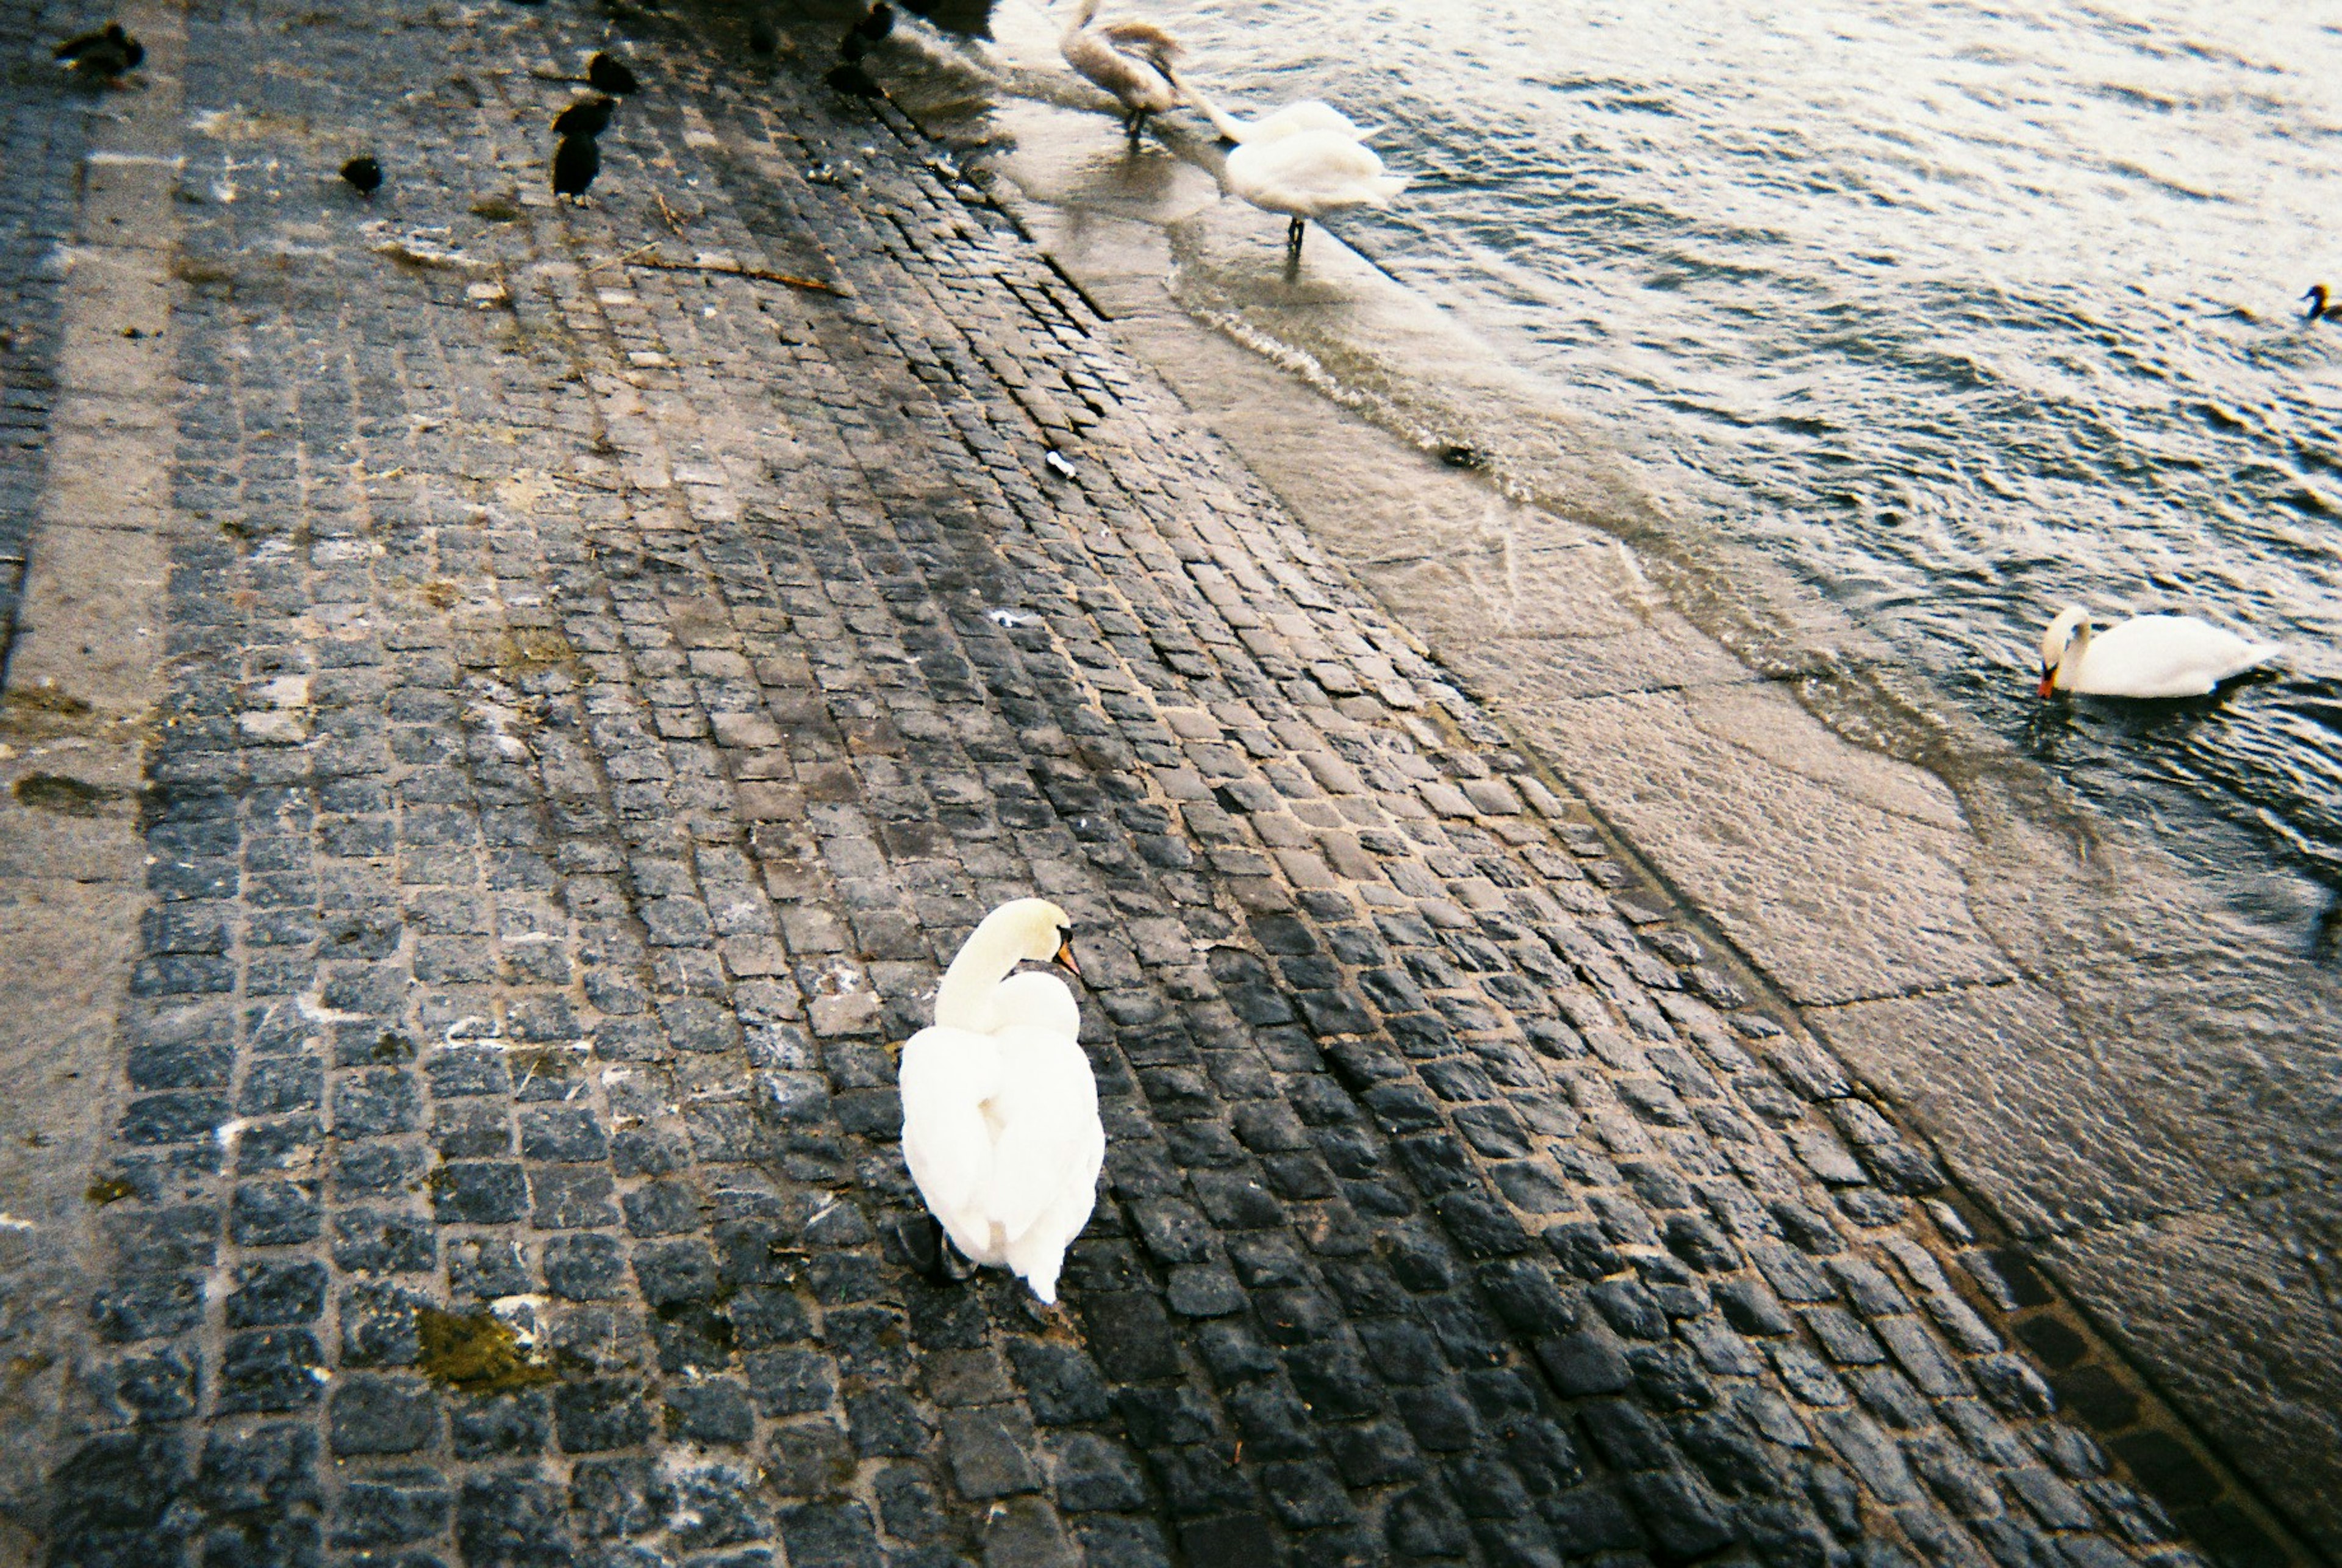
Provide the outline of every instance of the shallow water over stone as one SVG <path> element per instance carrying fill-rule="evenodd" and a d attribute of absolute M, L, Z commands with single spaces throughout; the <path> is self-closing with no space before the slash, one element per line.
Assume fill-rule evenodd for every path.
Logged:
<path fill-rule="evenodd" d="M 2312 944 L 2342 863 L 2342 654 L 2335 528 L 2342 514 L 2342 330 L 2302 325 L 2297 296 L 2335 260 L 2318 195 L 2342 131 L 2342 42 L 2297 10 L 2161 5 L 2138 16 L 2043 2 L 1994 12 L 1883 2 L 1759 26 L 1716 5 L 1641 12 L 1496 4 L 1464 12 L 1416 0 L 1361 9 L 1169 1 L 1147 9 L 1189 42 L 1191 76 L 1239 113 L 1319 95 L 1378 128 L 1375 145 L 1415 184 L 1393 209 L 1338 220 L 1339 235 L 1482 341 L 1505 369 L 1456 362 L 1453 339 L 1351 335 L 1352 321 L 1306 308 L 1316 272 L 1284 276 L 1275 219 L 1216 201 L 1198 120 L 1129 158 L 1113 139 L 1066 149 L 1016 96 L 1069 99 L 1052 74 L 1056 16 L 1010 4 L 992 17 L 1001 52 L 1019 66 L 995 124 L 1033 155 L 1069 158 L 1056 196 L 1100 209 L 1202 214 L 1177 227 L 1182 300 L 1423 444 L 1470 446 L 1501 485 L 1632 540 L 1662 563 L 1684 608 L 1758 644 L 1797 639 L 1778 611 L 1740 593 L 1751 550 L 1845 610 L 1895 658 L 1922 669 L 1961 720 L 2029 756 L 2218 880 L 2227 898 Z M 2039 628 L 2067 601 L 2100 613 L 2190 612 L 2287 644 L 2285 669 L 2202 704 L 2037 703 L 2029 682 Z M 1854 723 L 1921 744 L 1896 702 L 1870 703 Z M 1955 774 L 1977 762 L 1933 744 L 1929 764 Z"/>

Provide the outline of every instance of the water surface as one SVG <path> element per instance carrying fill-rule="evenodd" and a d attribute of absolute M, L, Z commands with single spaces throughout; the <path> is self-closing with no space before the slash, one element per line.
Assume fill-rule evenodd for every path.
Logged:
<path fill-rule="evenodd" d="M 1366 5 L 1151 0 L 1145 11 L 1187 39 L 1193 76 L 1240 111 L 1320 96 L 1380 128 L 1375 145 L 1416 184 L 1393 208 L 1338 222 L 1341 235 L 1537 377 L 1665 511 L 1784 564 L 1921 668 L 1967 713 L 2302 935 L 2342 882 L 2342 321 L 2306 328 L 2297 299 L 2312 280 L 2342 286 L 2342 23 L 2269 0 L 2230 3 L 1938 5 L 1867 0 L 1756 17 L 1722 0 L 1631 5 L 1382 0 Z M 2107 616 L 2182 611 L 2289 645 L 2285 670 L 2202 703 L 2150 705 L 2033 696 L 2038 631 L 2068 601 Z M 1385 402 L 1436 408 L 1447 368 L 1366 352 L 1335 374 L 1386 380 Z M 1476 423 L 1471 433 L 1516 474 L 1533 469 L 1533 440 Z"/>

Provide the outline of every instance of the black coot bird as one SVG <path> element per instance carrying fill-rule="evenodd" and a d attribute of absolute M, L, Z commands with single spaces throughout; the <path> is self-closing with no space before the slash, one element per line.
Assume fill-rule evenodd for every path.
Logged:
<path fill-rule="evenodd" d="M 885 39 L 890 33 L 895 22 L 895 13 L 886 0 L 876 0 L 869 11 L 855 26 L 854 31 L 866 41 L 875 43 Z"/>
<path fill-rule="evenodd" d="M 867 53 L 867 43 L 858 30 L 850 30 L 840 41 L 839 54 L 841 60 L 849 63 L 860 62 Z"/>
<path fill-rule="evenodd" d="M 144 62 L 145 46 L 115 21 L 98 31 L 79 35 L 56 46 L 53 57 L 65 63 L 87 80 L 114 82 Z"/>
<path fill-rule="evenodd" d="M 639 82 L 635 73 L 626 65 L 605 52 L 598 52 L 587 62 L 587 82 L 602 93 L 623 96 L 639 91 Z"/>
<path fill-rule="evenodd" d="M 361 195 L 370 198 L 384 183 L 384 173 L 378 161 L 374 156 L 362 155 L 348 159 L 340 169 L 341 177 Z"/>
<path fill-rule="evenodd" d="M 2324 284 L 2314 284 L 2303 297 L 2309 302 L 2310 307 L 2304 318 L 2305 322 L 2315 322 L 2324 318 L 2342 318 L 2342 305 L 2329 305 L 2328 289 Z"/>
<path fill-rule="evenodd" d="M 875 99 L 884 96 L 884 92 L 876 81 L 858 64 L 848 61 L 833 67 L 824 78 L 829 85 L 840 93 L 866 99 Z"/>
<path fill-rule="evenodd" d="M 572 135 L 562 136 L 556 146 L 552 162 L 552 186 L 557 197 L 569 197 L 582 203 L 586 193 L 598 174 L 600 166 L 599 145 L 592 135 Z"/>
<path fill-rule="evenodd" d="M 552 122 L 552 128 L 557 136 L 583 135 L 589 137 L 597 136 L 610 124 L 616 100 L 606 95 L 578 99 L 564 109 Z"/>

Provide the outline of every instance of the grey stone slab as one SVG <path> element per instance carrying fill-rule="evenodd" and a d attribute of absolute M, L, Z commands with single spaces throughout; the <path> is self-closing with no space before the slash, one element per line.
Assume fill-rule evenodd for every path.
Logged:
<path fill-rule="evenodd" d="M 1813 1009 L 1807 1020 L 1846 1064 L 1888 1099 L 1932 1142 L 1963 1187 L 1988 1202 L 2017 1234 L 2031 1239 L 2214 1207 L 2229 1195 L 2186 1146 L 2141 1112 L 2142 1085 L 2136 1076 L 2104 1060 L 2052 996 L 2019 983 Z"/>
<path fill-rule="evenodd" d="M 2110 1081 L 2125 1084 L 2139 1122 L 2188 1152 L 2221 1188 L 2267 1201 L 2288 1219 L 2300 1244 L 2322 1250 L 2342 1240 L 2342 1202 L 2333 1180 L 2342 1166 L 2342 990 L 2328 972 L 2305 960 L 2248 950 L 2064 971 L 2049 979 Z"/>
<path fill-rule="evenodd" d="M 1842 761 L 1840 743 L 1786 704 L 1780 720 L 1827 759 L 1798 772 L 1781 765 L 1779 741 L 1760 755 L 1714 732 L 1682 696 L 1658 695 L 1592 699 L 1550 709 L 1539 734 L 1588 799 L 1798 1002 L 1824 1004 L 2011 978 L 2015 972 L 1970 916 L 1963 875 L 1968 850 L 1958 835 L 1887 811 L 1829 782 Z"/>
<path fill-rule="evenodd" d="M 2271 1240 L 2265 1216 L 2233 1209 L 2078 1232 L 2044 1241 L 2039 1254 L 2106 1332 L 2152 1367 L 2223 1452 L 2326 1551 L 2342 1543 L 2342 1323 L 2321 1271 L 2295 1251 Z"/>
<path fill-rule="evenodd" d="M 1472 645 L 1452 656 L 1460 672 L 1498 708 L 1527 721 L 1531 734 L 1556 703 L 1579 698 L 1754 682 L 1755 674 L 1676 615 L 1658 612 L 1631 629 L 1613 635 L 1510 638 Z"/>

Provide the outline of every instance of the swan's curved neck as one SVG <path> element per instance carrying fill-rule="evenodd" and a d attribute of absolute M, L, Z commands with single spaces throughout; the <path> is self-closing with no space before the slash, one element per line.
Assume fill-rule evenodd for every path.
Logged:
<path fill-rule="evenodd" d="M 1100 0 L 1080 0 L 1073 18 L 1066 30 L 1068 35 L 1079 32 L 1088 27 L 1095 18 L 1099 8 Z"/>
<path fill-rule="evenodd" d="M 2092 626 L 2086 619 L 2077 628 L 2070 637 L 2059 660 L 2058 669 L 2061 673 L 2073 674 L 2078 671 L 2091 641 Z"/>
<path fill-rule="evenodd" d="M 939 1025 L 988 1032 L 993 1022 L 993 994 L 1023 958 L 1022 944 L 1016 932 L 1005 925 L 980 924 L 956 954 L 942 978 L 936 994 L 935 1019 Z"/>
<path fill-rule="evenodd" d="M 1240 144 L 1246 141 L 1250 127 L 1226 115 L 1208 96 L 1197 90 L 1175 72 L 1166 72 L 1173 85 L 1189 103 L 1204 114 L 1222 138 Z"/>

